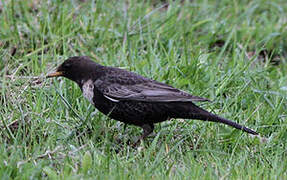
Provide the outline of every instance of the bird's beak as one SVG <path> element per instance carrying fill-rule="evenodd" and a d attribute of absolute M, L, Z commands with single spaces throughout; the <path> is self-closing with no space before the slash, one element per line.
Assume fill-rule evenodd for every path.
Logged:
<path fill-rule="evenodd" d="M 63 76 L 63 72 L 61 71 L 58 71 L 51 73 L 47 75 L 47 78 L 56 77 Z"/>

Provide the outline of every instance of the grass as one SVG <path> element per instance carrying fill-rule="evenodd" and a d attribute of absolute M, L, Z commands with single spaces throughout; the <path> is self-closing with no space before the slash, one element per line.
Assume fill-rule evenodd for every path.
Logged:
<path fill-rule="evenodd" d="M 0 137 L 0 179 L 38 179 L 42 178 L 55 179 L 164 179 L 168 178 L 181 179 L 285 179 L 287 175 L 286 142 L 287 135 L 286 120 L 287 75 L 286 52 L 287 5 L 284 0 L 231 1 L 227 0 L 177 1 L 96 1 L 88 0 L 60 1 L 2 0 L 0 4 L 0 93 L 1 128 Z M 45 75 L 53 70 L 69 56 L 86 55 L 101 64 L 124 68 L 184 90 L 196 95 L 211 99 L 213 103 L 203 103 L 199 105 L 217 114 L 245 125 L 256 130 L 268 140 L 263 142 L 242 132 L 220 124 L 186 120 L 173 120 L 156 125 L 155 136 L 148 138 L 137 149 L 128 145 L 128 141 L 141 134 L 141 129 L 131 126 L 124 128 L 123 124 L 108 118 L 97 111 L 88 101 L 83 98 L 79 89 L 75 84 L 62 78 L 52 80 L 45 79 Z M 76 129 L 80 129 L 80 133 L 75 134 Z"/>

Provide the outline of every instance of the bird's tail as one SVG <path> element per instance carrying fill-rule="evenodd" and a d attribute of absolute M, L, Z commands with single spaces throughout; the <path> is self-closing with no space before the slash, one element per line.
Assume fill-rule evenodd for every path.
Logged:
<path fill-rule="evenodd" d="M 189 106 L 189 113 L 185 114 L 183 118 L 193 119 L 197 119 L 206 121 L 217 122 L 225 124 L 231 126 L 235 128 L 243 131 L 254 135 L 258 135 L 259 134 L 255 131 L 230 120 L 220 117 L 205 110 L 199 107 L 194 104 L 191 104 L 191 106 Z"/>

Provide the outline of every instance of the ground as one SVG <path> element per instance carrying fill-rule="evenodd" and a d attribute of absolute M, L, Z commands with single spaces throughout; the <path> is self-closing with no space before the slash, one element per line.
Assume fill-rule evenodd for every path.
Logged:
<path fill-rule="evenodd" d="M 287 67 L 286 61 L 287 53 L 287 5 L 285 0 L 274 0 L 234 1 L 226 0 L 144 1 L 128 0 L 110 1 L 78 0 L 68 1 L 52 0 L 36 1 L 7 0 L 0 2 L 0 94 L 0 127 L 0 178 L 5 179 L 37 179 L 41 178 L 60 179 L 127 179 L 164 179 L 168 178 L 181 179 L 285 179 L 287 166 L 286 149 L 287 131 L 286 127 Z M 245 133 L 224 125 L 193 120 L 176 119 L 156 125 L 155 133 L 135 148 L 128 144 L 141 134 L 141 129 L 133 126 L 126 126 L 101 114 L 84 98 L 76 84 L 63 78 L 53 79 L 46 79 L 45 75 L 53 70 L 67 58 L 76 55 L 87 55 L 100 64 L 124 68 L 199 96 L 212 100 L 197 104 L 221 116 L 245 125 L 259 132 L 262 138 L 252 137 Z"/>

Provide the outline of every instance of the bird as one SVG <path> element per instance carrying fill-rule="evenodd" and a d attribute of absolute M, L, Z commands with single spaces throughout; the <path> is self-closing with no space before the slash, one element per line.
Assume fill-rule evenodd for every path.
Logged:
<path fill-rule="evenodd" d="M 221 123 L 243 131 L 253 135 L 259 135 L 256 131 L 239 124 L 233 121 L 223 118 L 204 109 L 196 105 L 195 102 L 202 102 L 209 101 L 208 99 L 192 95 L 182 90 L 177 89 L 169 85 L 142 76 L 136 73 L 129 71 L 120 68 L 100 65 L 92 60 L 87 56 L 75 56 L 67 59 L 57 68 L 55 72 L 48 74 L 46 78 L 59 77 L 64 77 L 75 82 L 80 88 L 84 97 L 94 105 L 94 107 L 104 114 L 113 119 L 130 125 L 134 125 L 142 128 L 143 130 L 142 134 L 137 138 L 136 143 L 144 139 L 153 132 L 155 123 L 159 123 L 167 120 L 179 118 L 184 119 L 193 119 Z"/>

